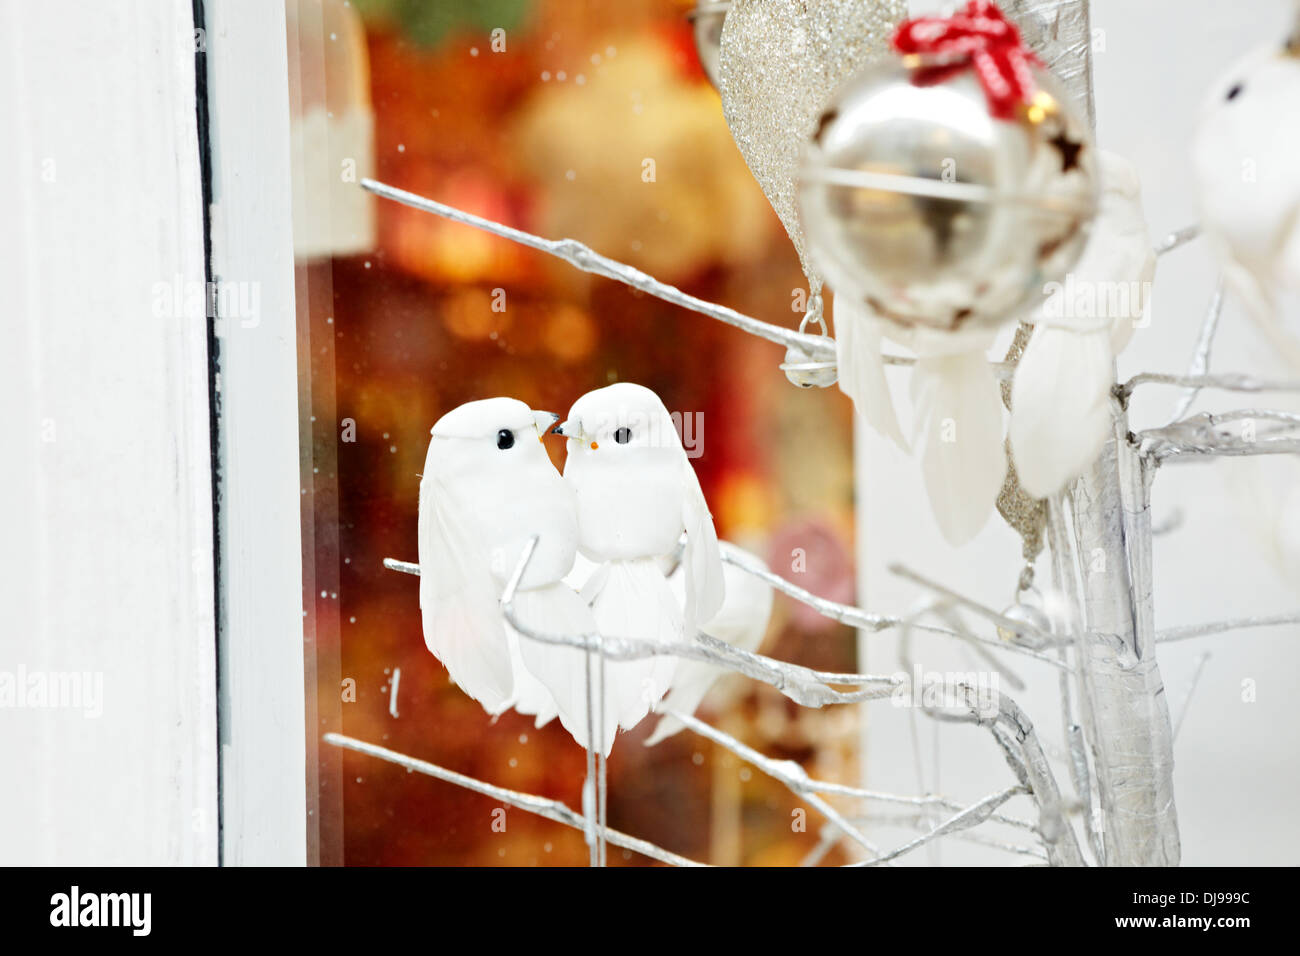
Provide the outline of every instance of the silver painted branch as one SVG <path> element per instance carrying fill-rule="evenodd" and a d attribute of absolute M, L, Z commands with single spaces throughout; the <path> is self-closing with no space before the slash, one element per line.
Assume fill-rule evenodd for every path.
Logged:
<path fill-rule="evenodd" d="M 588 824 L 583 816 L 560 801 L 499 787 L 422 760 L 379 746 L 336 733 L 326 733 L 323 738 L 326 743 L 377 758 L 493 798 L 507 804 L 584 832 Z M 605 834 L 610 843 L 659 861 L 678 866 L 700 866 L 704 865 L 663 849 L 654 844 L 611 829 L 606 829 Z"/>
<path fill-rule="evenodd" d="M 1047 853 L 1039 847 L 1015 844 L 966 831 L 942 833 L 942 839 L 954 839 L 996 849 L 1015 854 L 1029 856 L 1042 860 L 1047 860 Z M 935 824 L 931 817 L 918 814 L 878 813 L 869 813 L 850 818 L 851 822 L 864 824 L 871 823 L 912 828 L 928 833 Z M 824 843 L 829 839 L 829 844 L 823 852 L 827 852 L 839 839 L 828 826 L 823 832 L 822 838 Z M 996 814 L 989 819 L 996 819 Z M 806 860 L 802 865 L 808 865 Z"/>
<path fill-rule="evenodd" d="M 782 346 L 802 348 L 815 361 L 835 361 L 834 343 L 828 344 L 826 339 L 762 321 L 723 306 L 700 299 L 662 282 L 633 267 L 607 257 L 572 239 L 549 240 L 365 177 L 360 183 L 361 187 L 376 195 L 449 220 L 476 228 L 557 257 L 583 271 L 620 282 L 673 304 L 705 315 Z"/>
<path fill-rule="evenodd" d="M 1004 10 L 1020 27 L 1023 37 L 1076 100 L 1086 115 L 1090 126 L 1095 125 L 1095 107 L 1092 79 L 1092 57 L 1090 11 L 1090 3 L 1073 0 L 1004 0 Z"/>
<path fill-rule="evenodd" d="M 1300 612 L 1285 614 L 1245 618 L 1170 628 L 1159 631 L 1156 637 L 1158 643 L 1177 641 L 1247 629 L 1300 624 Z"/>
<path fill-rule="evenodd" d="M 1138 385 L 1157 384 L 1183 388 L 1212 389 L 1241 392 L 1291 392 L 1300 391 L 1300 380 L 1276 380 L 1258 379 L 1250 375 L 1239 373 L 1225 373 L 1214 375 L 1179 375 L 1163 373 L 1139 373 L 1117 387 L 1116 394 L 1125 404 Z"/>
<path fill-rule="evenodd" d="M 1030 793 L 1026 786 L 1013 786 L 969 806 L 960 806 L 944 798 L 930 797 L 897 797 L 815 780 L 796 762 L 769 758 L 733 737 L 690 715 L 676 711 L 665 711 L 690 729 L 722 746 L 781 783 L 795 795 L 805 799 L 841 833 L 870 850 L 875 856 L 859 865 L 876 865 L 885 864 L 940 837 L 971 828 L 987 821 L 996 821 L 1038 832 L 1032 824 L 997 814 L 996 809 L 1013 797 Z M 888 853 L 879 851 L 841 814 L 819 797 L 818 793 L 829 793 L 861 799 L 885 799 L 891 802 L 902 802 L 917 806 L 937 806 L 957 811 L 955 815 L 924 835 Z"/>
<path fill-rule="evenodd" d="M 1153 466 L 1126 444 L 1127 414 L 1116 408 L 1115 429 L 1096 464 L 1071 489 L 1076 554 L 1081 566 L 1084 630 L 1077 647 L 1084 725 L 1094 758 L 1096 784 L 1100 800 L 1104 854 L 1108 865 L 1176 865 L 1181 855 L 1172 783 L 1172 732 L 1166 695 L 1156 660 L 1153 618 L 1149 492 Z"/>
<path fill-rule="evenodd" d="M 724 553 L 723 560 L 766 583 L 775 590 L 811 608 L 827 618 L 861 630 L 874 633 L 902 626 L 906 619 L 897 616 L 874 614 L 857 607 L 832 601 L 813 594 L 772 572 L 760 569 L 732 558 Z M 938 627 L 933 625 L 910 624 L 916 629 L 961 640 L 976 646 L 976 650 L 983 654 L 984 647 L 1021 654 L 1059 668 L 1060 662 L 1019 643 L 982 637 L 963 629 Z M 1043 635 L 1030 625 L 1011 620 L 956 596 L 945 590 L 945 594 L 950 595 L 953 603 L 979 608 L 979 612 L 1005 631 L 1018 637 L 1029 636 L 1035 640 L 1052 641 L 1051 637 Z M 917 576 L 918 583 L 929 584 Z"/>
<path fill-rule="evenodd" d="M 865 835 L 816 792 L 817 788 L 801 765 L 791 760 L 782 761 L 769 758 L 731 736 L 684 712 L 667 709 L 664 713 L 680 721 L 684 726 L 729 750 L 764 773 L 781 783 L 794 794 L 806 800 L 832 825 L 872 854 L 879 856 L 881 852 Z"/>
<path fill-rule="evenodd" d="M 1205 665 L 1210 657 L 1210 653 L 1204 652 L 1198 656 L 1195 669 L 1177 716 L 1174 721 L 1173 730 L 1173 740 L 1176 741 L 1184 721 L 1190 709 L 1193 696 L 1197 687 Z"/>
<path fill-rule="evenodd" d="M 1200 224 L 1193 224 L 1170 233 L 1155 245 L 1155 252 L 1159 255 L 1164 255 L 1177 249 L 1189 243 L 1200 236 Z"/>
<path fill-rule="evenodd" d="M 709 317 L 776 344 L 801 349 L 815 362 L 836 363 L 835 341 L 763 321 L 724 306 L 695 297 L 667 283 L 662 282 L 631 266 L 608 257 L 573 239 L 550 240 L 368 178 L 363 178 L 360 187 L 376 195 L 509 240 L 556 257 L 583 271 L 617 281 L 667 302 Z M 888 366 L 914 366 L 915 357 L 882 354 L 882 362 Z M 990 362 L 995 374 L 1001 380 L 1009 380 L 1015 368 L 1001 362 Z"/>
<path fill-rule="evenodd" d="M 936 826 L 928 832 L 886 854 L 882 854 L 872 859 L 852 865 L 856 866 L 873 866 L 887 863 L 934 840 L 978 825 L 988 820 L 995 810 L 1013 797 L 1027 792 L 1020 786 L 1014 786 L 991 795 L 959 812 Z"/>
<path fill-rule="evenodd" d="M 1247 457 L 1300 452 L 1300 439 L 1287 436 L 1300 427 L 1300 414 L 1269 409 L 1239 409 L 1221 413 L 1201 413 L 1158 428 L 1143 431 L 1136 436 L 1137 445 L 1142 454 L 1157 464 L 1185 460 L 1202 460 L 1219 457 Z M 1227 426 L 1242 423 L 1235 430 Z"/>
<path fill-rule="evenodd" d="M 581 648 L 616 661 L 654 656 L 675 656 L 701 660 L 770 684 L 791 699 L 808 706 L 855 703 L 892 698 L 898 688 L 907 682 L 903 678 L 821 672 L 742 651 L 700 632 L 695 643 L 655 643 L 595 635 L 556 635 L 539 633 L 516 619 L 512 606 L 514 591 L 531 557 L 532 548 L 526 548 L 502 595 L 502 615 L 521 636 L 545 643 Z M 1059 791 L 1031 722 L 1011 699 L 992 691 L 980 691 L 960 683 L 947 685 L 948 692 L 964 699 L 967 710 L 927 712 L 940 719 L 973 723 L 989 730 L 1003 750 L 1014 773 L 1039 806 L 1040 821 L 1036 831 L 1041 834 L 1054 861 L 1076 866 L 1082 863 L 1073 832 L 1063 818 Z M 682 723 L 721 742 L 727 736 L 694 719 L 674 714 Z M 872 799 L 878 795 L 836 785 L 817 784 L 826 791 Z M 417 564 L 385 559 L 385 567 L 418 576 L 421 570 Z M 825 685 L 830 684 L 867 686 L 864 691 L 840 692 Z M 824 813 L 836 811 L 818 802 L 818 810 Z"/>
<path fill-rule="evenodd" d="M 1205 316 L 1188 370 L 1188 376 L 1202 376 L 1208 373 L 1213 343 L 1222 314 L 1225 295 L 1225 278 L 1221 275 L 1217 281 L 1215 290 Z M 1171 423 L 1179 419 L 1187 413 L 1201 389 L 1194 387 L 1186 390 L 1169 419 Z"/>

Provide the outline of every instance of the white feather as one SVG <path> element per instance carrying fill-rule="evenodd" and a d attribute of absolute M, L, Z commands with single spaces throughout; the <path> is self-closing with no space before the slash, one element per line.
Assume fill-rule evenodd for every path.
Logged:
<path fill-rule="evenodd" d="M 428 649 L 443 662 L 454 682 L 490 712 L 498 712 L 509 703 L 513 689 L 511 660 L 487 557 L 477 538 L 459 514 L 449 490 L 433 474 L 426 472 L 421 482 L 418 528 L 418 553 L 421 570 L 420 595 L 424 636 Z"/>
<path fill-rule="evenodd" d="M 686 535 L 686 543 L 683 564 L 685 577 L 684 624 L 687 636 L 693 634 L 701 622 L 712 618 L 723 605 L 726 587 L 716 532 L 709 509 L 696 474 L 688 459 L 683 458 L 683 483 L 686 489 L 682 499 L 682 520 Z"/>
<path fill-rule="evenodd" d="M 527 670 L 550 692 L 554 708 L 562 724 L 580 746 L 587 747 L 589 739 L 588 729 L 587 654 L 579 649 L 543 643 L 525 636 L 518 636 L 520 657 Z M 514 605 L 520 624 L 544 634 L 577 636 L 597 633 L 598 625 L 585 600 L 565 584 L 559 583 L 548 587 L 517 593 Z M 591 666 L 593 727 L 599 727 L 606 755 L 610 753 L 618 727 L 618 709 L 607 684 L 606 708 L 603 723 L 599 717 L 599 662 L 593 657 Z"/>
<path fill-rule="evenodd" d="M 711 636 L 743 650 L 757 651 L 766 633 L 773 604 L 773 593 L 771 587 L 746 571 L 729 562 L 722 565 L 726 588 L 726 600 L 716 614 L 701 629 Z M 671 687 L 661 708 L 692 714 L 724 672 L 712 664 L 684 658 L 678 663 Z M 721 541 L 718 546 L 724 554 L 759 570 L 767 570 L 766 564 L 758 557 L 726 541 Z M 651 746 L 683 729 L 684 725 L 674 717 L 664 715 L 645 744 Z M 680 566 L 668 581 L 679 601 L 685 602 L 685 575 Z"/>
<path fill-rule="evenodd" d="M 1099 210 L 1086 250 L 1064 285 L 1048 297 L 1033 316 L 1038 325 L 1019 361 L 1012 389 L 1009 436 L 1020 485 L 1034 497 L 1050 497 L 1085 470 L 1098 455 L 1111 431 L 1110 390 L 1114 383 L 1114 356 L 1127 345 L 1135 329 L 1145 324 L 1150 308 L 1149 294 L 1157 262 L 1142 209 L 1140 181 L 1133 165 L 1115 153 L 1101 152 L 1102 190 Z"/>
<path fill-rule="evenodd" d="M 842 392 L 851 398 L 858 412 L 876 431 L 894 440 L 901 449 L 907 450 L 907 443 L 899 426 L 882 360 L 882 335 L 879 322 L 854 295 L 846 293 L 835 300 L 835 328 L 837 347 L 838 383 Z"/>
<path fill-rule="evenodd" d="M 935 519 L 944 537 L 955 546 L 971 540 L 988 520 L 1006 475 L 1006 457 L 1003 442 L 1000 390 L 984 353 L 974 351 L 941 357 L 920 357 L 913 373 L 912 390 L 916 419 L 916 442 L 921 454 L 924 480 Z"/>
<path fill-rule="evenodd" d="M 653 559 L 607 562 L 590 581 L 582 597 L 590 601 L 597 629 L 602 636 L 668 644 L 681 640 L 683 627 L 680 607 L 657 562 Z M 622 729 L 632 729 L 656 705 L 670 686 L 678 662 L 676 657 L 656 656 L 637 660 L 605 663 L 607 702 Z"/>
<path fill-rule="evenodd" d="M 1063 329 L 1043 327 L 1036 329 L 1019 362 L 1012 390 L 1012 410 L 1009 435 L 1020 486 L 1033 497 L 1042 498 L 1053 495 L 1095 460 L 1112 428 L 1109 395 L 1114 378 L 1110 346 L 1106 331 L 1078 333 Z"/>
<path fill-rule="evenodd" d="M 535 717 L 534 727 L 541 729 L 558 715 L 558 709 L 553 694 L 543 682 L 533 675 L 524 662 L 520 650 L 520 643 L 529 640 L 519 635 L 514 629 L 507 626 L 507 638 L 512 668 L 513 684 L 513 694 L 509 701 L 495 712 L 490 711 L 495 716 L 511 708 L 523 714 Z"/>

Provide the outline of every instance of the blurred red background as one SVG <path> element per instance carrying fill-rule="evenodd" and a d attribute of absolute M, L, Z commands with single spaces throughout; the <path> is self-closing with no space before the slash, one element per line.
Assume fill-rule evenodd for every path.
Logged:
<path fill-rule="evenodd" d="M 513 712 L 494 721 L 455 687 L 422 642 L 416 579 L 383 569 L 384 557 L 415 561 L 418 479 L 432 422 L 461 402 L 502 394 L 562 414 L 580 394 L 613 381 L 635 381 L 657 390 L 670 410 L 704 415 L 703 456 L 694 460 L 721 536 L 753 550 L 804 587 L 841 600 L 852 599 L 851 407 L 836 390 L 798 390 L 784 380 L 777 347 L 487 234 L 380 199 L 358 213 L 312 185 L 313 162 L 337 180 L 337 156 L 317 154 L 309 134 L 295 182 L 295 206 L 314 204 L 332 231 L 373 215 L 373 246 L 300 254 L 298 276 L 304 460 L 305 593 L 312 807 L 310 841 L 323 865 L 584 865 L 588 855 L 580 832 L 510 808 L 504 833 L 492 829 L 495 801 L 375 759 L 319 744 L 319 734 L 334 729 L 499 785 L 579 805 L 586 756 L 557 723 L 540 730 Z M 699 296 L 778 323 L 795 325 L 794 294 L 804 283 L 791 245 L 734 147 L 716 94 L 698 64 L 684 5 L 670 0 L 453 2 L 290 0 L 291 89 L 304 127 L 316 83 L 326 144 L 335 152 L 357 134 L 340 107 L 373 114 L 373 175 L 379 180 L 547 237 L 574 237 Z M 646 749 L 653 718 L 618 740 L 609 763 L 609 825 L 698 860 L 724 864 L 795 864 L 816 844 L 818 819 L 793 827 L 795 797 L 690 731 Z M 705 718 L 773 756 L 796 759 L 822 778 L 854 783 L 857 727 L 853 710 L 801 711 L 768 687 L 729 677 L 702 710 Z M 853 670 L 854 634 L 778 599 L 764 653 L 828 670 Z M 612 866 L 648 862 L 611 847 Z M 357 48 L 339 53 L 344 27 L 357 30 Z M 295 239 L 320 239 L 317 214 Z M 794 549 L 806 552 L 806 571 L 791 568 Z M 390 712 L 391 683 L 400 669 L 395 715 Z M 550 452 L 562 467 L 562 442 Z"/>

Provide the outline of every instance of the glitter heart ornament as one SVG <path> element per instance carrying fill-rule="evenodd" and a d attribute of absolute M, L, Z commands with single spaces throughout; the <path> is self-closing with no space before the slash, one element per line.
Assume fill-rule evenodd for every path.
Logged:
<path fill-rule="evenodd" d="M 798 205 L 797 176 L 802 144 L 810 137 L 827 102 L 839 85 L 855 72 L 889 51 L 891 33 L 907 12 L 906 0 L 735 0 L 723 25 L 719 58 L 719 83 L 724 115 L 742 155 L 793 242 L 814 295 L 819 291 L 823 280 L 808 259 Z"/>

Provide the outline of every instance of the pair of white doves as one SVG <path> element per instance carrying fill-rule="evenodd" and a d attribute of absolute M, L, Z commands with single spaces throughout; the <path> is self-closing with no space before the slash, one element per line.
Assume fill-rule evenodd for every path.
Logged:
<path fill-rule="evenodd" d="M 581 746 L 598 745 L 608 755 L 618 728 L 633 728 L 672 687 L 671 706 L 693 711 L 717 672 L 704 664 L 663 655 L 604 664 L 603 717 L 591 716 L 597 740 L 589 738 L 587 653 L 577 648 L 541 642 L 515 632 L 504 620 L 499 599 L 532 537 L 539 539 L 512 600 L 517 622 L 525 629 L 548 635 L 600 635 L 665 644 L 691 640 L 707 621 L 716 636 L 752 648 L 763 637 L 771 605 L 771 593 L 747 575 L 725 572 L 710 512 L 669 413 L 653 390 L 621 382 L 582 396 L 555 432 L 569 441 L 563 477 L 555 471 L 541 442 L 559 417 L 505 397 L 468 402 L 443 416 L 434 426 L 420 487 L 419 522 L 420 603 L 426 644 L 458 685 L 494 716 L 511 708 L 536 717 L 538 727 L 556 717 Z M 664 573 L 685 532 L 685 551 L 673 575 L 680 597 Z M 593 663 L 593 701 L 600 702 L 599 666 Z M 665 721 L 657 729 L 656 740 L 681 728 Z M 722 543 L 752 563 L 757 560 Z"/>

